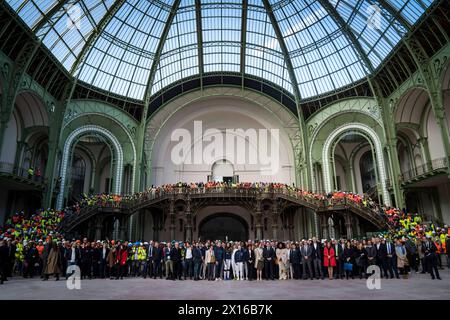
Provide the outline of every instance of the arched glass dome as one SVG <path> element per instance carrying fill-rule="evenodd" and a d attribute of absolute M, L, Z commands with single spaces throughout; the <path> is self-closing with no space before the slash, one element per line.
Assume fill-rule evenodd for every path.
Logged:
<path fill-rule="evenodd" d="M 187 77 L 213 72 L 230 72 L 251 75 L 267 79 L 301 98 L 309 98 L 341 88 L 364 78 L 376 69 L 387 57 L 401 40 L 402 36 L 415 24 L 434 0 L 180 0 L 6 0 L 68 71 L 82 82 L 130 98 L 144 100 L 171 83 Z"/>

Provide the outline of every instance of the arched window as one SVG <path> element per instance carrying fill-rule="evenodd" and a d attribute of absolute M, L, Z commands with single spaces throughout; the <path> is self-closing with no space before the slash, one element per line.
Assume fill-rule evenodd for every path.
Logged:
<path fill-rule="evenodd" d="M 233 181 L 234 173 L 234 169 L 233 164 L 228 161 L 224 159 L 215 162 L 212 167 L 212 181 L 225 182 L 231 182 Z"/>
<path fill-rule="evenodd" d="M 364 153 L 360 160 L 360 166 L 361 178 L 363 190 L 364 194 L 366 192 L 376 185 L 376 177 L 375 168 L 372 155 L 372 151 L 366 151 L 368 152 Z"/>
<path fill-rule="evenodd" d="M 84 159 L 78 154 L 74 154 L 72 163 L 71 174 L 71 190 L 70 199 L 74 200 L 79 198 L 84 191 L 85 178 L 86 172 L 86 164 Z"/>

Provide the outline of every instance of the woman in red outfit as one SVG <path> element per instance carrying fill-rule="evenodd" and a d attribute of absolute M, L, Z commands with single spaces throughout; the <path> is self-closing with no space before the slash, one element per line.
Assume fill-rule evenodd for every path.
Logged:
<path fill-rule="evenodd" d="M 121 279 L 123 279 L 123 277 L 126 273 L 127 267 L 128 249 L 124 245 L 120 244 L 117 249 L 116 260 L 117 273 L 116 280 Z"/>
<path fill-rule="evenodd" d="M 333 267 L 337 266 L 336 265 L 335 253 L 334 249 L 331 245 L 331 241 L 329 242 L 327 242 L 327 244 L 325 248 L 324 249 L 323 258 L 324 256 L 324 266 L 328 268 L 328 272 L 329 278 L 331 281 L 333 278 Z"/>

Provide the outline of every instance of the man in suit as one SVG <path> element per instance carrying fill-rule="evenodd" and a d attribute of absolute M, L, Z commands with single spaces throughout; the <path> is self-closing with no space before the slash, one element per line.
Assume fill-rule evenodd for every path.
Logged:
<path fill-rule="evenodd" d="M 345 275 L 344 266 L 344 246 L 340 244 L 337 240 L 332 240 L 332 245 L 334 249 L 336 262 L 336 268 L 334 268 L 335 274 L 335 279 L 343 279 Z"/>
<path fill-rule="evenodd" d="M 263 250 L 264 265 L 265 275 L 265 279 L 268 280 L 274 280 L 274 260 L 276 256 L 276 254 L 269 241 L 267 241 L 265 246 Z"/>
<path fill-rule="evenodd" d="M 417 262 L 418 258 L 417 251 L 417 247 L 413 241 L 407 236 L 406 237 L 405 247 L 407 252 L 407 258 L 410 266 L 417 274 L 418 272 L 418 267 Z"/>
<path fill-rule="evenodd" d="M 322 263 L 322 257 L 323 253 L 321 243 L 317 241 L 316 237 L 313 237 L 311 245 L 312 249 L 312 262 L 311 260 L 314 269 L 314 273 L 317 280 L 319 277 L 323 280 L 324 278 L 322 268 L 323 264 Z"/>
<path fill-rule="evenodd" d="M 173 261 L 173 271 L 172 280 L 176 280 L 177 276 L 179 280 L 182 280 L 181 275 L 181 259 L 182 255 L 181 253 L 181 249 L 178 242 L 175 242 L 175 244 L 172 248 L 170 252 L 172 263 Z"/>
<path fill-rule="evenodd" d="M 384 265 L 386 256 L 386 252 L 383 247 L 381 243 L 381 241 L 379 237 L 375 238 L 374 239 L 374 246 L 376 250 L 376 264 L 380 269 L 380 277 L 383 278 Z"/>
<path fill-rule="evenodd" d="M 218 241 L 214 247 L 214 253 L 216 261 L 215 272 L 215 280 L 221 280 L 223 279 L 222 274 L 223 270 L 224 250 L 221 241 Z"/>
<path fill-rule="evenodd" d="M 194 280 L 196 281 L 200 280 L 201 274 L 201 267 L 203 263 L 203 259 L 202 252 L 198 243 L 196 243 L 193 248 L 192 255 L 193 255 L 194 275 Z"/>
<path fill-rule="evenodd" d="M 166 275 L 166 279 L 169 280 L 173 278 L 174 278 L 173 262 L 172 257 L 172 249 L 173 249 L 171 244 L 170 241 L 164 249 L 164 258 Z"/>
<path fill-rule="evenodd" d="M 293 271 L 293 273 L 292 277 L 297 280 L 300 279 L 300 268 L 301 254 L 299 249 L 294 242 L 293 244 L 292 242 L 289 252 L 289 260 L 292 265 Z"/>
<path fill-rule="evenodd" d="M 253 271 L 254 269 L 255 257 L 252 244 L 250 242 L 244 250 L 244 263 L 246 264 L 247 268 L 246 267 L 247 273 L 244 275 L 246 276 L 246 280 L 252 281 L 254 277 L 254 273 Z"/>
<path fill-rule="evenodd" d="M 150 243 L 148 245 L 146 261 L 145 262 L 143 272 L 143 278 L 145 279 L 147 278 L 147 274 L 151 279 L 153 272 L 153 254 L 154 252 L 153 241 L 150 241 Z M 146 242 L 145 244 L 144 242 L 144 246 L 147 246 Z"/>
<path fill-rule="evenodd" d="M 302 241 L 302 246 L 300 250 L 301 252 L 301 260 L 303 264 L 303 279 L 305 279 L 309 276 L 311 280 L 313 280 L 312 261 L 312 249 L 308 241 Z"/>
<path fill-rule="evenodd" d="M 394 244 L 389 241 L 382 241 L 383 248 L 385 247 L 386 251 L 385 266 L 389 273 L 391 279 L 394 279 L 394 273 L 397 279 L 401 278 L 399 276 L 397 265 L 397 258 Z M 387 279 L 387 274 L 385 270 L 385 276 Z"/>
<path fill-rule="evenodd" d="M 424 251 L 425 257 L 426 265 L 431 276 L 433 280 L 436 278 L 440 280 L 441 280 L 437 266 L 438 264 L 437 258 L 436 254 L 437 248 L 433 241 L 431 236 L 427 236 L 427 240 L 426 241 L 422 247 L 423 253 Z"/>
<path fill-rule="evenodd" d="M 386 279 L 390 278 L 388 276 L 388 261 L 387 252 L 386 240 L 384 239 L 380 239 L 380 243 L 376 246 L 377 248 L 377 259 L 379 262 L 381 266 L 381 278 L 385 277 Z"/>
<path fill-rule="evenodd" d="M 158 275 L 162 280 L 162 265 L 164 260 L 163 253 L 163 249 L 160 244 L 156 241 L 152 247 L 152 255 L 153 273 L 153 277 L 155 280 Z"/>

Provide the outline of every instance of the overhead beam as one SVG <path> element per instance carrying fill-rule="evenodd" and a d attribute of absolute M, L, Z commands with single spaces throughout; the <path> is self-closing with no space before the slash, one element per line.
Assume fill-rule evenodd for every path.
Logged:
<path fill-rule="evenodd" d="M 202 76 L 204 72 L 203 51 L 203 44 L 202 25 L 201 4 L 201 0 L 195 0 L 196 22 L 197 35 L 198 65 L 200 77 L 202 77 Z"/>
<path fill-rule="evenodd" d="M 246 41 L 247 27 L 248 3 L 248 0 L 243 0 L 242 7 L 242 12 L 241 33 L 241 42 L 240 63 L 240 72 L 243 76 L 245 74 L 246 54 L 246 47 L 247 39 Z"/>

